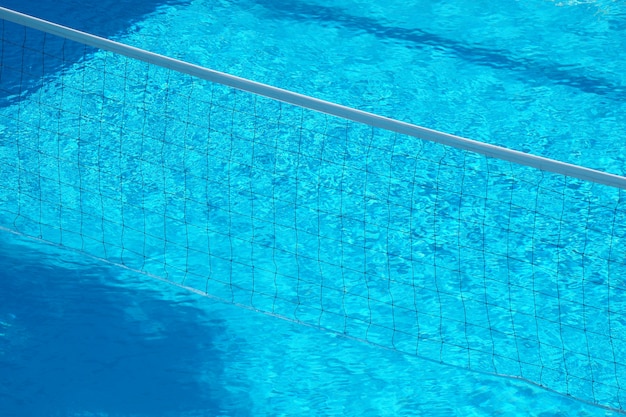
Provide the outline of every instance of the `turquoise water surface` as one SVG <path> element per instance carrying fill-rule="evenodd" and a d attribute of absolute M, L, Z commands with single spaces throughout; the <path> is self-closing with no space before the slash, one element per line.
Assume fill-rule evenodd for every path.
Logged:
<path fill-rule="evenodd" d="M 143 22 L 138 22 L 122 37 L 130 44 L 226 72 L 434 129 L 623 175 L 626 155 L 621 140 L 626 135 L 626 57 L 620 52 L 626 50 L 626 2 L 610 0 L 590 1 L 510 1 L 497 3 L 486 1 L 387 1 L 383 3 L 348 0 L 339 2 L 271 0 L 244 2 L 192 1 L 189 5 L 164 7 Z"/>
<path fill-rule="evenodd" d="M 0 277 L 0 371 L 0 410 L 3 416 L 157 416 L 170 417 L 314 415 L 345 416 L 484 416 L 505 415 L 555 417 L 560 416 L 610 416 L 614 414 L 518 381 L 486 376 L 445 366 L 343 338 L 307 327 L 211 300 L 167 284 L 46 245 L 18 238 L 3 231 L 0 252 L 3 267 Z"/>
<path fill-rule="evenodd" d="M 530 382 L 563 394 L 619 410 L 626 404 L 626 335 L 623 245 L 626 239 L 622 191 L 517 166 L 300 109 L 7 24 L 3 31 L 2 105 L 0 115 L 1 227 L 56 245 L 46 250 L 7 234 L 7 264 L 16 265 L 10 254 L 26 251 L 42 261 L 24 273 L 10 273 L 29 283 L 44 279 L 65 279 L 66 270 L 84 270 L 54 260 L 59 246 L 90 256 L 103 269 L 97 290 L 130 292 L 189 307 L 196 327 L 208 316 L 219 317 L 218 330 L 232 337 L 216 350 L 207 346 L 208 366 L 235 370 L 217 375 L 185 362 L 171 372 L 194 376 L 188 392 L 212 388 L 183 411 L 191 415 L 605 415 L 613 413 L 535 388 Z M 106 34 L 129 44 L 234 74 L 461 135 L 618 173 L 623 169 L 624 87 L 620 46 L 625 6 L 619 2 L 589 3 L 517 2 L 501 6 L 435 2 L 390 5 L 277 2 L 170 2 L 131 20 L 130 27 Z M 96 401 L 76 402 L 58 415 L 187 415 L 148 407 L 141 400 L 122 409 Z M 17 306 L 2 313 L 3 326 L 19 335 L 31 334 Z M 160 286 L 146 278 L 148 274 L 212 296 L 204 299 Z M 6 362 L 31 380 L 34 369 L 11 358 Z M 19 405 L 18 387 L 5 382 L 4 396 Z M 34 352 L 43 343 L 35 326 L 29 339 Z M 20 349 L 5 335 L 5 358 Z M 147 322 L 158 322 L 165 311 L 153 309 Z M 195 362 L 203 363 L 202 345 L 193 347 Z M 458 368 L 522 379 L 496 378 Z M 106 389 L 94 370 L 93 385 Z M 144 320 L 137 309 L 123 314 Z M 123 349 L 101 354 L 123 357 Z"/>

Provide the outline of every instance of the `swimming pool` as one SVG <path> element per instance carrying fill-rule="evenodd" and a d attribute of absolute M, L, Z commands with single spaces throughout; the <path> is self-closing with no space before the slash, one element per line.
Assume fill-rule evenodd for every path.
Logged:
<path fill-rule="evenodd" d="M 3 416 L 212 416 L 343 415 L 490 416 L 494 415 L 605 416 L 610 413 L 518 381 L 486 376 L 433 363 L 360 343 L 221 303 L 212 302 L 196 294 L 74 254 L 1 233 L 0 326 L 0 407 Z"/>
<path fill-rule="evenodd" d="M 384 3 L 345 0 L 340 2 L 275 0 L 239 1 L 142 1 L 129 12 L 113 2 L 94 2 L 87 7 L 54 7 L 48 4 L 4 0 L 1 4 L 102 36 L 113 36 L 135 46 L 236 75 L 450 133 L 619 174 L 624 174 L 624 152 L 619 139 L 625 136 L 626 59 L 619 51 L 625 50 L 626 6 L 623 1 L 509 1 L 504 4 L 463 1 L 389 1 Z"/>
<path fill-rule="evenodd" d="M 620 191 L 569 180 L 367 128 L 204 83 L 109 54 L 61 44 L 55 55 L 78 50 L 77 56 L 55 66 L 67 69 L 43 83 L 18 97 L 7 95 L 3 115 L 4 132 L 18 131 L 21 141 L 5 140 L 3 156 L 8 176 L 14 175 L 19 189 L 3 184 L 3 223 L 13 230 L 205 291 L 230 302 L 351 336 L 359 340 L 415 353 L 462 366 L 478 365 L 488 371 L 522 376 L 580 397 L 585 390 L 613 404 L 621 401 L 607 390 L 621 379 L 602 380 L 604 362 L 621 367 L 622 352 L 611 349 L 612 357 L 595 362 L 590 383 L 584 377 L 591 337 L 562 331 L 564 325 L 593 333 L 592 349 L 614 345 L 624 337 L 619 313 L 622 264 L 606 245 L 617 248 L 622 240 Z M 166 21 L 187 8 L 170 6 L 160 9 L 155 16 L 166 20 L 140 20 L 135 39 L 154 39 L 138 28 L 160 29 L 179 26 Z M 349 26 L 356 21 L 322 7 L 301 9 L 301 5 L 290 5 L 294 13 L 309 18 L 314 11 Z M 568 353 L 575 353 L 567 371 L 579 379 L 564 381 L 558 371 Z M 559 318 L 569 308 L 582 317 L 583 327 Z M 41 45 L 41 38 L 29 31 L 25 38 L 29 45 Z M 558 245 L 534 250 L 539 243 L 556 238 Z M 412 403 L 406 407 L 416 413 L 430 413 Z M 612 224 L 609 236 L 602 235 L 602 224 Z M 533 342 L 544 344 L 543 351 L 533 349 Z M 163 141 L 161 132 L 177 139 Z M 55 48 L 49 37 L 44 47 Z M 410 195 L 411 204 L 401 203 Z M 397 38 L 403 31 L 390 32 Z"/>

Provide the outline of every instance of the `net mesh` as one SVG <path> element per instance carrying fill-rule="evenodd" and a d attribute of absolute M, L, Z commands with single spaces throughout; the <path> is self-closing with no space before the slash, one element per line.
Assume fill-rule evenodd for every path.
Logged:
<path fill-rule="evenodd" d="M 626 410 L 626 266 L 624 254 L 626 227 L 624 191 L 513 164 L 337 118 L 209 82 L 2 21 L 0 84 L 0 226 L 172 281 L 220 299 L 428 359 L 480 371 L 521 378 L 567 395 L 620 411 Z"/>

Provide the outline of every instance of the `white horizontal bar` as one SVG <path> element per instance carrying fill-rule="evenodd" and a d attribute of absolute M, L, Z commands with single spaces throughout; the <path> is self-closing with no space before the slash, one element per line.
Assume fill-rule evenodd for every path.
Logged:
<path fill-rule="evenodd" d="M 0 7 L 0 18 L 64 38 L 190 75 L 196 77 L 305 108 L 311 109 L 331 115 L 395 132 L 473 152 L 487 156 L 571 177 L 619 188 L 626 189 L 626 177 L 616 175 L 518 151 L 441 132 L 340 105 L 209 69 L 123 44 Z"/>

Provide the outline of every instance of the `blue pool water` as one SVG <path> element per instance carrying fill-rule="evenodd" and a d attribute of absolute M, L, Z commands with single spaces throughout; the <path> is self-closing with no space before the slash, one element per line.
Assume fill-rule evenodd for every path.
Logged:
<path fill-rule="evenodd" d="M 1 323 L 3 377 L 0 395 L 9 415 L 147 415 L 612 415 L 608 412 L 516 381 L 463 371 L 400 354 L 411 341 L 421 356 L 501 374 L 513 374 L 583 398 L 585 391 L 617 408 L 621 398 L 608 389 L 624 380 L 603 376 L 607 365 L 622 366 L 626 353 L 608 345 L 626 339 L 626 322 L 621 314 L 624 265 L 602 263 L 620 255 L 605 249 L 623 236 L 619 193 L 575 182 L 563 184 L 550 176 L 376 132 L 356 135 L 341 122 L 296 110 L 48 38 L 44 47 L 62 60 L 29 55 L 25 65 L 3 49 L 1 132 L 3 177 L 13 179 L 0 185 L 3 227 L 219 296 L 226 304 L 177 289 L 138 273 L 34 243 L 4 232 Z M 624 84 L 622 48 L 625 6 L 618 3 L 517 2 L 506 7 L 443 2 L 368 4 L 347 3 L 170 1 L 120 8 L 99 1 L 96 7 L 17 4 L 15 8 L 191 62 L 438 129 L 623 174 Z M 357 338 L 356 342 L 227 304 L 238 304 Z M 43 44 L 41 36 L 10 29 L 4 35 L 21 46 Z M 555 319 L 582 298 L 565 321 L 575 332 L 555 338 Z M 528 262 L 533 243 L 554 238 L 558 229 L 558 242 Z M 584 355 L 599 349 L 617 355 L 588 364 Z M 558 371 L 563 365 L 577 378 L 564 382 Z M 454 191 L 480 196 L 463 202 Z M 413 321 L 417 304 L 421 312 L 418 328 Z M 445 347 L 468 345 L 462 353 Z M 364 341 L 393 348 L 384 351 Z M 164 130 L 173 141 L 159 139 Z M 601 234 L 612 223 L 610 236 Z"/>
<path fill-rule="evenodd" d="M 626 56 L 626 5 L 620 1 L 607 0 L 587 1 L 511 1 L 504 4 L 485 1 L 387 1 L 383 3 L 346 0 L 340 2 L 275 0 L 225 1 L 140 1 L 130 10 L 112 2 L 95 2 L 91 7 L 68 1 L 66 7 L 15 0 L 2 0 L 3 4 L 104 36 L 112 36 L 136 46 L 218 70 L 446 132 L 619 174 L 625 174 L 626 156 L 621 139 L 626 135 Z"/>
<path fill-rule="evenodd" d="M 185 290 L 57 248 L 22 239 L 3 231 L 0 235 L 0 258 L 3 266 L 0 279 L 0 415 L 4 416 L 68 416 L 129 417 L 326 415 L 333 416 L 483 416 L 506 415 L 554 417 L 559 416 L 608 416 L 614 414 L 518 381 L 486 376 L 434 363 L 343 338 L 208 299 Z"/>

